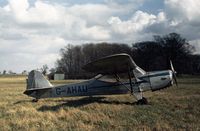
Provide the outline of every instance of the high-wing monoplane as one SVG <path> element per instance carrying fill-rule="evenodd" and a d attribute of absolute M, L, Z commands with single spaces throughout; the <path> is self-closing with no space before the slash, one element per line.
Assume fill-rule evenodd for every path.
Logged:
<path fill-rule="evenodd" d="M 176 73 L 170 60 L 171 70 L 155 71 L 151 72 L 147 72 L 142 69 L 138 66 L 136 64 L 131 57 L 127 54 L 117 54 L 108 56 L 89 63 L 84 66 L 83 69 L 89 72 L 98 74 L 97 76 L 89 80 L 78 83 L 54 86 L 38 71 L 34 70 L 29 73 L 27 81 L 27 90 L 23 93 L 34 98 L 33 101 L 35 102 L 42 98 L 68 97 L 79 96 L 87 96 L 104 95 L 127 94 L 129 93 L 134 96 L 137 100 L 137 104 L 147 104 L 147 99 L 143 96 L 143 92 L 148 91 L 156 91 L 173 85 L 173 78 L 177 86 Z"/>

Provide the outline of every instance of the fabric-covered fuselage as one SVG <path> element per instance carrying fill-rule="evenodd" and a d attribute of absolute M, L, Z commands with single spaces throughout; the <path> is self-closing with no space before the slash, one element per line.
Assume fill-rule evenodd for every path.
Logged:
<path fill-rule="evenodd" d="M 99 79 L 93 78 L 93 79 L 86 81 L 78 83 L 65 85 L 57 86 L 55 86 L 47 90 L 37 90 L 33 91 L 30 95 L 31 96 L 38 99 L 39 98 L 53 97 L 57 97 L 84 96 L 105 95 L 124 94 L 129 93 L 128 87 L 130 90 L 130 82 L 126 81 L 127 82 L 120 82 L 114 81 L 116 82 L 111 82 L 103 81 Z M 172 85 L 172 72 L 169 70 L 165 70 L 167 71 L 162 71 L 150 72 L 134 80 L 132 80 L 133 89 L 133 93 L 137 93 L 146 91 L 151 90 L 153 91 L 162 89 Z"/>

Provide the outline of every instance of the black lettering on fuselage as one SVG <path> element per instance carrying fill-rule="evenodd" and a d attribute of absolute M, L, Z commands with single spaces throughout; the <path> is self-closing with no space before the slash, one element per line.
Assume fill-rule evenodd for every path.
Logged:
<path fill-rule="evenodd" d="M 82 86 L 82 92 L 87 92 L 88 91 L 87 84 L 86 86 Z"/>
<path fill-rule="evenodd" d="M 81 86 L 72 86 L 64 88 L 60 89 L 62 88 L 57 87 L 56 90 L 56 95 L 61 95 L 62 93 L 71 94 L 75 94 L 88 92 L 88 90 L 87 85 L 83 85 Z"/>
<path fill-rule="evenodd" d="M 61 89 L 60 88 L 56 88 L 56 94 L 59 95 L 61 94 Z"/>
<path fill-rule="evenodd" d="M 71 87 L 72 93 L 73 94 L 77 93 L 77 89 L 75 85 L 74 87 Z"/>
<path fill-rule="evenodd" d="M 81 86 L 78 86 L 78 92 L 82 92 Z"/>
<path fill-rule="evenodd" d="M 67 90 L 67 94 L 71 94 L 72 92 L 70 87 L 68 87 Z"/>

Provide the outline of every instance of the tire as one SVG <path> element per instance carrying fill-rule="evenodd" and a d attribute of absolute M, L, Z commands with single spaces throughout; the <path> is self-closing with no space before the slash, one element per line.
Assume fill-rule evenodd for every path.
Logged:
<path fill-rule="evenodd" d="M 148 102 L 146 98 L 145 97 L 141 97 L 143 98 L 137 101 L 138 106 L 139 105 L 144 105 L 148 104 Z"/>
<path fill-rule="evenodd" d="M 146 98 L 144 96 L 142 99 L 142 103 L 146 105 L 147 103 L 148 105 L 148 102 Z"/>

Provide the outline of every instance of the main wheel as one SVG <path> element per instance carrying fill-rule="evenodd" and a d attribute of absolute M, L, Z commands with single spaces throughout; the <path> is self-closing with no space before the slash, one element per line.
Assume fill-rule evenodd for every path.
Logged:
<path fill-rule="evenodd" d="M 148 100 L 144 97 L 142 98 L 143 104 L 148 104 Z"/>
<path fill-rule="evenodd" d="M 141 97 L 143 98 L 137 101 L 138 106 L 139 105 L 144 105 L 148 104 L 148 102 L 146 98 L 145 97 Z"/>

